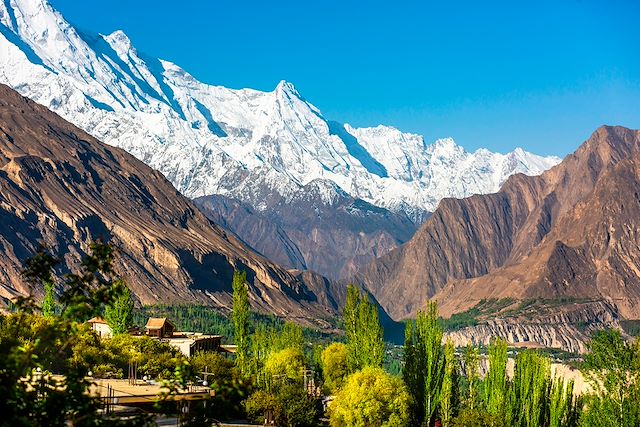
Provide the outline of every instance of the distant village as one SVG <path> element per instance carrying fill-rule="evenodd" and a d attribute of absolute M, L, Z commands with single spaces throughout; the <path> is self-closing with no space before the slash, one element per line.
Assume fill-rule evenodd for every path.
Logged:
<path fill-rule="evenodd" d="M 173 322 L 166 318 L 149 318 L 143 330 L 137 327 L 130 328 L 128 332 L 130 336 L 137 337 L 147 336 L 161 341 L 177 349 L 185 356 L 189 358 L 200 352 L 214 352 L 226 354 L 231 354 L 235 353 L 236 345 L 222 345 L 223 335 L 211 335 L 198 332 L 193 332 L 177 331 Z M 113 331 L 107 322 L 102 317 L 95 317 L 87 321 L 87 322 L 100 338 L 111 338 L 113 335 Z"/>

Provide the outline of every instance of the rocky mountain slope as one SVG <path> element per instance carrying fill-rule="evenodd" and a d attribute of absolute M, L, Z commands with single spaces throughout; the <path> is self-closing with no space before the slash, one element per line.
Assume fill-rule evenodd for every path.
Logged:
<path fill-rule="evenodd" d="M 34 253 L 39 243 L 44 243 L 65 262 L 57 273 L 62 274 L 77 263 L 93 239 L 102 238 L 118 246 L 116 272 L 124 277 L 141 303 L 199 302 L 227 309 L 231 303 L 231 276 L 235 268 L 247 271 L 252 306 L 257 309 L 308 322 L 316 322 L 336 313 L 341 292 L 331 283 L 310 273 L 294 275 L 266 260 L 210 221 L 160 174 L 121 149 L 107 146 L 40 105 L 23 97 L 8 87 L 0 84 L 0 251 L 0 296 L 10 298 L 18 294 L 41 293 L 42 289 L 31 289 L 20 275 L 23 261 Z"/>
<path fill-rule="evenodd" d="M 590 301 L 605 301 L 613 307 L 614 316 L 636 319 L 640 316 L 640 239 L 638 234 L 640 210 L 640 132 L 619 127 L 601 127 L 574 153 L 557 166 L 539 176 L 516 175 L 509 178 L 498 193 L 461 199 L 445 199 L 431 217 L 408 243 L 368 265 L 357 275 L 395 319 L 411 316 L 429 298 L 438 299 L 443 315 L 463 312 L 488 299 Z"/>
<path fill-rule="evenodd" d="M 49 108 L 104 142 L 123 148 L 162 173 L 185 195 L 192 198 L 216 194 L 232 197 L 262 211 L 296 194 L 309 183 L 318 179 L 330 180 L 351 196 L 396 212 L 404 212 L 419 224 L 424 212 L 434 210 L 440 199 L 497 191 L 506 178 L 513 173 L 537 174 L 557 163 L 560 159 L 539 157 L 519 149 L 504 155 L 482 149 L 469 154 L 450 139 L 443 139 L 429 146 L 421 136 L 402 132 L 387 126 L 360 129 L 327 119 L 288 82 L 280 82 L 272 93 L 247 89 L 235 90 L 201 83 L 175 64 L 147 56 L 138 51 L 122 31 L 104 35 L 82 32 L 72 26 L 44 0 L 6 0 L 0 3 L 0 81 L 14 88 L 24 95 Z"/>
<path fill-rule="evenodd" d="M 358 268 L 410 239 L 417 227 L 406 215 L 379 208 L 359 199 L 354 199 L 329 180 L 315 180 L 304 186 L 287 200 L 281 200 L 267 211 L 259 212 L 242 202 L 217 195 L 195 199 L 195 203 L 211 219 L 235 232 L 252 247 L 279 264 L 291 268 L 315 270 L 334 280 L 352 276 Z"/>

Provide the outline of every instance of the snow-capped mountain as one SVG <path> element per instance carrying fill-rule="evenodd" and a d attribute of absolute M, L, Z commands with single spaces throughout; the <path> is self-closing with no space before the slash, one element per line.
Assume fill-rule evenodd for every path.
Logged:
<path fill-rule="evenodd" d="M 518 149 L 505 155 L 482 149 L 470 154 L 451 139 L 442 139 L 428 145 L 422 136 L 405 133 L 391 127 L 358 128 L 326 119 L 319 110 L 302 97 L 291 83 L 281 81 L 272 93 L 246 89 L 235 90 L 201 83 L 177 65 L 139 53 L 121 30 L 108 35 L 89 34 L 76 29 L 44 0 L 3 0 L 0 4 L 0 80 L 82 128 L 102 141 L 125 149 L 165 175 L 181 192 L 192 198 L 214 194 L 237 198 L 262 211 L 297 194 L 298 190 L 312 181 L 325 180 L 334 184 L 321 187 L 328 191 L 337 188 L 374 205 L 419 218 L 424 211 L 432 211 L 443 197 L 460 197 L 497 191 L 506 178 L 513 173 L 538 174 L 559 162 L 557 157 L 541 157 Z"/>

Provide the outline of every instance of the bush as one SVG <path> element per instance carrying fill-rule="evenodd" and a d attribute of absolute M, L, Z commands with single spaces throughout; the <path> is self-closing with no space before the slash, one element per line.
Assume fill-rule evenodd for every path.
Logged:
<path fill-rule="evenodd" d="M 336 396 L 329 409 L 330 421 L 331 426 L 338 427 L 361 426 L 398 427 L 408 425 L 409 419 L 409 407 L 410 397 L 405 386 L 400 378 L 390 376 L 380 368 L 368 367 L 347 377 L 344 386 Z"/>

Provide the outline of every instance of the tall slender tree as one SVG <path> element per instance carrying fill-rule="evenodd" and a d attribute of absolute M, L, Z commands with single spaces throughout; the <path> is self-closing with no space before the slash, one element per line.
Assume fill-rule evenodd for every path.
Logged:
<path fill-rule="evenodd" d="M 476 408 L 478 397 L 479 368 L 478 363 L 479 360 L 478 349 L 469 344 L 465 349 L 463 358 L 464 360 L 464 367 L 466 379 L 466 386 L 467 384 L 465 399 L 466 406 L 473 410 Z"/>
<path fill-rule="evenodd" d="M 457 362 L 455 356 L 455 348 L 453 342 L 448 340 L 444 348 L 444 356 L 445 362 L 440 401 L 440 407 L 439 411 L 442 427 L 450 427 L 452 424 L 454 414 L 457 380 Z"/>
<path fill-rule="evenodd" d="M 234 328 L 234 341 L 236 345 L 236 363 L 242 373 L 246 375 L 251 371 L 249 353 L 250 344 L 249 339 L 249 308 L 248 285 L 246 279 L 246 272 L 234 271 L 232 283 L 233 298 L 232 315 L 232 320 Z"/>
<path fill-rule="evenodd" d="M 495 337 L 491 342 L 488 348 L 488 353 L 489 369 L 485 379 L 484 392 L 484 402 L 487 412 L 492 415 L 497 419 L 505 419 L 505 407 L 507 395 L 507 342 L 501 339 Z"/>
<path fill-rule="evenodd" d="M 426 309 L 417 313 L 416 322 L 408 322 L 405 334 L 405 366 L 403 375 L 411 394 L 414 398 L 411 410 L 413 425 L 430 425 L 433 421 L 440 402 L 445 361 L 442 344 L 443 332 L 438 320 L 437 302 L 428 302 Z"/>
<path fill-rule="evenodd" d="M 362 295 L 352 284 L 347 287 L 347 296 L 343 316 L 347 346 L 347 362 L 348 370 L 352 373 L 367 366 L 381 367 L 384 356 L 384 349 L 383 330 L 380 324 L 377 308 L 370 300 L 368 295 Z"/>

